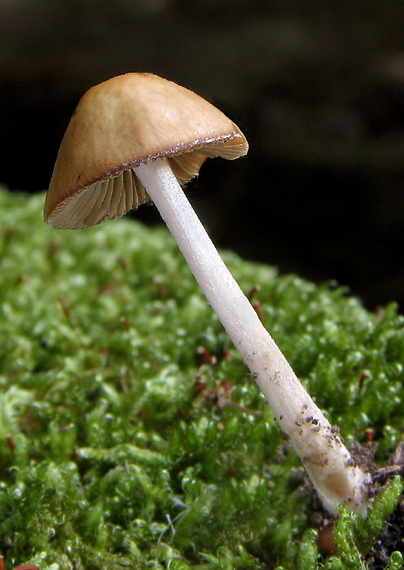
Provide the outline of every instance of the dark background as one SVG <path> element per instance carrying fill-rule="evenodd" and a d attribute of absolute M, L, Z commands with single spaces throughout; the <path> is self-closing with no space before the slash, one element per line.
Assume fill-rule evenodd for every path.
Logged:
<path fill-rule="evenodd" d="M 197 181 L 191 184 L 188 194 L 217 245 L 237 251 L 246 258 L 277 265 L 283 273 L 290 271 L 317 282 L 334 279 L 350 288 L 371 310 L 394 299 L 404 308 L 404 267 L 402 257 L 404 232 L 404 1 L 327 0 L 0 0 L 0 180 L 13 190 L 38 191 L 47 188 L 60 140 L 81 94 L 93 85 L 112 76 L 129 71 L 152 71 L 193 89 L 223 110 L 243 129 L 250 143 L 250 155 L 232 163 L 220 159 L 206 162 Z M 152 207 L 139 210 L 139 218 L 151 223 L 159 220 Z"/>

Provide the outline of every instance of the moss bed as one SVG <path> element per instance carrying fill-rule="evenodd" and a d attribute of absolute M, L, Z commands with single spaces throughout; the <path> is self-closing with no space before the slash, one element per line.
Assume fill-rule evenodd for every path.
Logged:
<path fill-rule="evenodd" d="M 376 499 L 367 522 L 343 509 L 333 531 L 337 554 L 319 554 L 317 536 L 325 518 L 294 452 L 285 441 L 253 379 L 199 290 L 173 240 L 164 228 L 150 229 L 130 220 L 118 220 L 86 231 L 68 232 L 51 230 L 42 221 L 43 194 L 32 197 L 0 190 L 0 548 L 6 570 L 30 561 L 42 570 L 194 569 L 199 570 L 318 570 L 403 568 L 403 540 L 399 517 L 402 480 L 397 476 Z M 355 444 L 383 484 L 402 469 L 404 353 L 404 320 L 393 303 L 372 314 L 334 282 L 316 286 L 293 275 L 279 276 L 274 268 L 245 261 L 226 251 L 223 258 L 245 292 L 250 294 L 266 325 L 304 383 L 333 423 L 339 425 L 348 447 Z M 381 547 L 383 532 L 391 537 Z"/>

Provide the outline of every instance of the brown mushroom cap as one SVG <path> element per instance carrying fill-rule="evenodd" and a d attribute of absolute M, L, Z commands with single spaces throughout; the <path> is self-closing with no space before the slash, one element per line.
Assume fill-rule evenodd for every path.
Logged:
<path fill-rule="evenodd" d="M 227 159 L 234 159 L 247 153 L 248 143 L 239 128 L 218 109 L 193 92 L 172 82 L 152 74 L 131 73 L 112 78 L 92 88 L 83 95 L 70 121 L 60 147 L 45 203 L 44 216 L 47 223 L 57 228 L 75 229 L 89 227 L 102 221 L 120 216 L 141 204 L 150 200 L 133 169 L 141 163 L 167 156 L 173 171 L 180 183 L 184 183 L 197 175 L 202 164 L 206 158 L 220 156 Z"/>

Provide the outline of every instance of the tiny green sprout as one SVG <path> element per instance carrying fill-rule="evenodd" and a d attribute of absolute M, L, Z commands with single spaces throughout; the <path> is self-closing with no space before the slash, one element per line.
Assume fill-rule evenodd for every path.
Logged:
<path fill-rule="evenodd" d="M 340 506 L 340 515 L 334 527 L 334 537 L 339 558 L 345 565 L 349 569 L 365 568 L 364 563 L 364 558 L 369 552 L 375 540 L 386 526 L 386 517 L 393 512 L 401 498 L 404 488 L 404 480 L 400 477 L 396 477 L 378 496 L 369 509 L 368 517 L 365 521 L 354 512 L 349 512 L 345 506 Z M 399 560 L 396 556 L 394 560 Z"/>
<path fill-rule="evenodd" d="M 318 540 L 318 532 L 312 529 L 308 529 L 304 534 L 300 545 L 298 558 L 297 565 L 297 570 L 317 570 L 318 566 L 319 551 L 317 542 Z"/>
<path fill-rule="evenodd" d="M 404 481 L 402 477 L 396 476 L 391 483 L 386 486 L 372 504 L 366 520 L 358 522 L 358 529 L 361 541 L 360 548 L 363 555 L 367 554 L 375 540 L 386 526 L 386 519 L 394 510 L 399 502 L 404 490 Z"/>
<path fill-rule="evenodd" d="M 391 557 L 390 562 L 386 570 L 403 570 L 404 566 L 404 557 L 402 553 L 398 551 L 396 551 L 392 553 Z"/>

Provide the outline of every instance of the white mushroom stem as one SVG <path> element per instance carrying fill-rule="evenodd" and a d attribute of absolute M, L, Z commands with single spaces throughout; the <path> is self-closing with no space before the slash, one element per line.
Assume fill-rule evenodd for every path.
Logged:
<path fill-rule="evenodd" d="M 159 159 L 152 162 L 140 164 L 135 171 L 170 230 L 202 290 L 251 372 L 268 402 L 280 426 L 303 463 L 326 509 L 332 514 L 337 514 L 337 505 L 342 503 L 366 517 L 367 509 L 367 476 L 354 463 L 348 451 L 341 441 L 337 428 L 333 428 L 303 387 L 285 358 L 261 322 L 252 306 L 227 268 L 183 192 L 166 159 Z"/>

